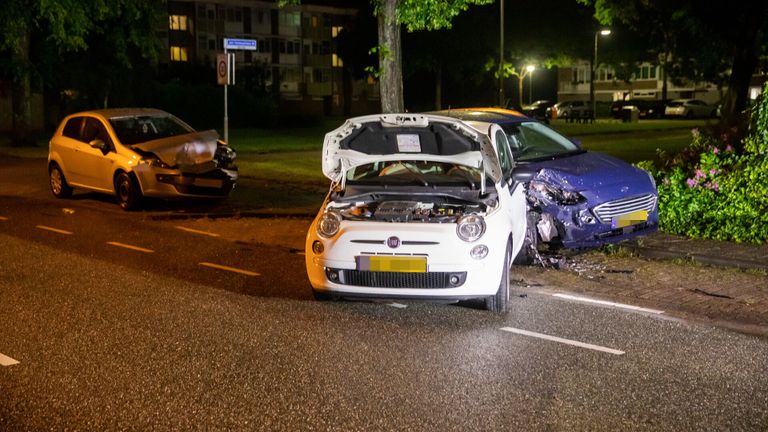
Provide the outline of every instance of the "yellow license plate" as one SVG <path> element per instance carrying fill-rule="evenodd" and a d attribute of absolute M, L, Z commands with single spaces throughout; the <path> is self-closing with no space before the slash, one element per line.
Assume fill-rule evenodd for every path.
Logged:
<path fill-rule="evenodd" d="M 363 271 L 384 272 L 427 272 L 427 257 L 387 256 L 356 256 L 357 270 Z"/>
<path fill-rule="evenodd" d="M 648 210 L 641 210 L 630 213 L 617 216 L 612 218 L 612 229 L 622 228 L 633 225 L 641 223 L 646 222 L 648 218 Z"/>

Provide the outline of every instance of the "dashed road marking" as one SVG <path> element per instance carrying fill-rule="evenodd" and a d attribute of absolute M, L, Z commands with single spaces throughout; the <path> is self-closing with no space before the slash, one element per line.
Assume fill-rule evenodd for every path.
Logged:
<path fill-rule="evenodd" d="M 395 302 L 391 302 L 393 303 L 388 303 L 387 306 L 388 306 L 401 309 L 407 308 L 407 305 Z"/>
<path fill-rule="evenodd" d="M 612 354 L 615 355 L 622 355 L 626 352 L 606 347 L 590 344 L 568 339 L 561 338 L 544 334 L 529 331 L 510 327 L 502 327 L 500 330 L 526 336 L 533 337 L 556 342 L 579 347 Z"/>
<path fill-rule="evenodd" d="M 0 216 L 0 221 L 6 221 L 10 219 L 8 217 Z"/>
<path fill-rule="evenodd" d="M 236 268 L 217 264 L 206 262 L 200 262 L 199 265 L 211 268 L 228 271 L 245 275 L 250 276 L 260 276 L 260 274 L 255 272 L 250 271 Z"/>
<path fill-rule="evenodd" d="M 131 245 L 118 242 L 107 242 L 107 244 L 114 246 L 132 250 L 141 252 L 146 253 L 152 253 L 155 251 L 153 250 Z"/>
<path fill-rule="evenodd" d="M 220 235 L 215 233 L 204 231 L 194 229 L 181 226 L 175 226 L 175 228 L 184 231 L 196 234 L 204 235 L 212 237 L 220 237 Z"/>
<path fill-rule="evenodd" d="M 69 235 L 73 234 L 73 232 L 55 228 L 43 225 L 36 225 L 36 228 L 53 232 L 61 234 Z"/>
<path fill-rule="evenodd" d="M 664 311 L 652 309 L 644 308 L 632 305 L 625 304 L 593 299 L 565 294 L 555 293 L 557 294 L 551 294 L 555 297 L 564 299 L 597 304 L 612 307 L 654 314 L 663 314 Z"/>
<path fill-rule="evenodd" d="M 4 366 L 5 367 L 17 364 L 21 363 L 20 362 L 10 357 L 6 356 L 1 353 L 0 354 L 0 366 Z"/>

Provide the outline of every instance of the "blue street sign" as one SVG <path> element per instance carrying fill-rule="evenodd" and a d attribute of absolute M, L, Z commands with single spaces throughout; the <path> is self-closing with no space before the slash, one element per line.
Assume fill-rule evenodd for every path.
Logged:
<path fill-rule="evenodd" d="M 257 40 L 245 39 L 238 39 L 224 38 L 224 48 L 230 50 L 257 50 Z"/>

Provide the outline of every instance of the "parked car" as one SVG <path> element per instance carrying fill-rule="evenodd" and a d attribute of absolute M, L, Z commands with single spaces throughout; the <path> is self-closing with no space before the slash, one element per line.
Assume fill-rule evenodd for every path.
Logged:
<path fill-rule="evenodd" d="M 592 112 L 588 102 L 584 101 L 580 101 L 565 101 L 557 103 L 550 108 L 550 119 L 576 119 L 584 117 L 588 112 Z"/>
<path fill-rule="evenodd" d="M 555 103 L 551 101 L 547 100 L 537 100 L 531 104 L 523 106 L 522 112 L 529 117 L 534 118 L 540 121 L 549 122 L 549 117 L 547 114 L 547 109 L 552 107 Z"/>
<path fill-rule="evenodd" d="M 588 151 L 541 123 L 511 111 L 491 108 L 472 108 L 441 111 L 433 113 L 465 120 L 486 122 L 500 126 L 507 136 L 514 163 L 513 178 L 531 178 L 527 185 L 529 228 L 524 249 L 516 258 L 517 263 L 530 263 L 536 257 L 539 246 L 547 245 L 551 248 L 583 249 L 616 242 L 656 231 L 658 223 L 657 191 L 653 177 L 648 172 L 613 157 L 596 152 Z"/>
<path fill-rule="evenodd" d="M 669 117 L 694 118 L 697 117 L 717 117 L 717 106 L 709 105 L 702 101 L 697 99 L 676 99 L 667 104 L 665 111 L 665 115 Z"/>
<path fill-rule="evenodd" d="M 219 140 L 216 131 L 197 132 L 183 121 L 166 112 L 155 109 L 118 108 L 81 112 L 67 116 L 58 127 L 49 144 L 48 169 L 51 191 L 58 198 L 70 197 L 74 187 L 115 195 L 121 207 L 128 211 L 140 206 L 143 197 L 173 198 L 186 197 L 201 198 L 226 197 L 234 187 L 238 176 L 237 168 L 234 164 L 235 151 Z"/>
<path fill-rule="evenodd" d="M 316 298 L 351 297 L 432 299 L 443 301 L 482 298 L 488 311 L 505 311 L 509 298 L 509 271 L 511 262 L 522 248 L 526 231 L 526 200 L 523 180 L 512 175 L 512 164 L 505 132 L 497 125 L 486 123 L 483 134 L 457 119 L 423 114 L 381 114 L 348 119 L 342 126 L 326 135 L 323 146 L 322 171 L 331 181 L 331 189 L 309 229 L 306 239 L 306 270 Z"/>
<path fill-rule="evenodd" d="M 661 100 L 654 100 L 638 99 L 633 101 L 635 106 L 639 109 L 639 118 L 644 119 L 658 119 L 664 117 L 665 113 L 665 103 Z"/>
<path fill-rule="evenodd" d="M 634 101 L 628 100 L 618 100 L 611 103 L 610 109 L 611 117 L 615 119 L 619 119 L 623 118 L 623 108 L 627 106 L 632 106 Z"/>

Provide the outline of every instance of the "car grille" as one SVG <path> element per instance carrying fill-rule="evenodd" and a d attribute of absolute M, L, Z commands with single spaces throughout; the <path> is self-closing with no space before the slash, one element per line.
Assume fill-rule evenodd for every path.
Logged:
<path fill-rule="evenodd" d="M 655 208 L 656 202 L 656 196 L 653 194 L 646 194 L 629 198 L 606 202 L 595 207 L 593 211 L 597 218 L 602 223 L 611 223 L 613 217 L 641 210 L 646 210 L 650 212 Z"/>
<path fill-rule="evenodd" d="M 330 280 L 343 285 L 350 285 L 366 287 L 389 288 L 424 288 L 429 289 L 454 288 L 463 285 L 466 279 L 466 272 L 432 272 L 416 273 L 394 272 L 379 272 L 352 270 L 343 270 L 327 269 L 326 273 Z M 335 278 L 331 275 L 336 274 Z"/>

